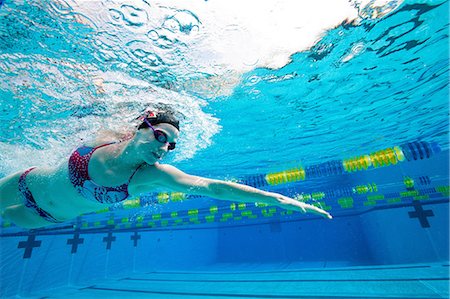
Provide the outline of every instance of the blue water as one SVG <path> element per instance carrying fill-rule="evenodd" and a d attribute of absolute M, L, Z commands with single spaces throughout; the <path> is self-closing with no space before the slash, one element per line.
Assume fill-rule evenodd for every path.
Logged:
<path fill-rule="evenodd" d="M 439 142 L 444 148 L 448 147 L 448 13 L 445 2 L 442 7 L 433 9 L 427 5 L 404 5 L 395 13 L 376 23 L 367 22 L 357 26 L 345 25 L 332 30 L 309 51 L 294 54 L 291 58 L 292 62 L 279 70 L 257 69 L 244 75 L 243 81 L 235 89 L 231 97 L 220 99 L 208 106 L 220 120 L 224 130 L 213 139 L 218 146 L 202 151 L 195 168 L 201 171 L 207 168 L 211 156 L 219 160 L 215 168 L 218 176 L 224 171 L 236 173 L 242 172 L 242 163 L 250 174 L 254 164 L 263 169 L 270 169 L 282 161 L 300 161 L 306 163 L 315 163 L 326 160 L 341 159 L 349 156 L 362 154 L 414 139 Z M 342 62 L 342 58 L 359 46 L 359 55 L 347 62 Z"/>
<path fill-rule="evenodd" d="M 85 10 L 77 1 L 0 1 L 0 177 L 33 165 L 55 165 L 99 129 L 130 129 L 137 114 L 147 107 L 172 107 L 182 120 L 179 147 L 166 161 L 189 173 L 237 181 L 304 200 L 328 210 L 334 217 L 332 222 L 275 208 L 179 194 L 148 194 L 97 213 L 82 216 L 71 222 L 29 232 L 2 220 L 0 286 L 2 299 L 17 295 L 56 298 L 126 297 L 171 298 L 223 297 L 286 298 L 376 297 L 381 298 L 448 298 L 449 233 L 448 229 L 449 195 L 449 104 L 448 1 L 390 3 L 379 17 L 369 17 L 377 7 L 359 7 L 359 20 L 338 22 L 317 38 L 313 46 L 288 53 L 288 63 L 277 68 L 256 61 L 255 67 L 211 64 L 208 49 L 198 55 L 196 45 L 209 37 L 208 23 L 200 8 L 172 7 L 144 1 L 129 3 L 103 1 L 96 9 Z M 248 45 L 235 45 L 237 53 Z"/>

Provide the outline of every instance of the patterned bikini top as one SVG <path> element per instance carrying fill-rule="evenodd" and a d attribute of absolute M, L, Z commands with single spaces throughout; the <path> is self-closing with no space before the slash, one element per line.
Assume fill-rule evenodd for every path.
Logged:
<path fill-rule="evenodd" d="M 98 149 L 116 143 L 114 142 L 94 147 L 82 146 L 75 150 L 70 156 L 68 165 L 69 167 L 69 177 L 71 182 L 78 192 L 87 199 L 93 201 L 110 204 L 120 202 L 127 199 L 129 197 L 128 186 L 132 178 L 139 168 L 143 166 L 146 163 L 142 163 L 133 173 L 128 182 L 118 186 L 112 187 L 98 185 L 89 177 L 88 168 L 89 162 L 93 153 Z"/>

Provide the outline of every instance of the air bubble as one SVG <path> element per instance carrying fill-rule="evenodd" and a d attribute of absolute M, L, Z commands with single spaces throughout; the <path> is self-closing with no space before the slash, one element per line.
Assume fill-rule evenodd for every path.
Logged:
<path fill-rule="evenodd" d="M 364 53 L 365 47 L 364 43 L 360 42 L 361 43 L 357 43 L 352 47 L 351 52 L 355 55 L 361 54 L 363 51 Z"/>
<path fill-rule="evenodd" d="M 163 24 L 163 27 L 173 32 L 178 31 L 185 34 L 190 34 L 193 30 L 198 32 L 200 22 L 198 18 L 194 14 L 189 11 L 179 11 L 174 15 L 167 18 L 166 19 Z"/>
<path fill-rule="evenodd" d="M 147 33 L 147 37 L 152 40 L 155 41 L 159 39 L 159 35 L 158 32 L 154 31 L 156 30 L 152 30 Z"/>

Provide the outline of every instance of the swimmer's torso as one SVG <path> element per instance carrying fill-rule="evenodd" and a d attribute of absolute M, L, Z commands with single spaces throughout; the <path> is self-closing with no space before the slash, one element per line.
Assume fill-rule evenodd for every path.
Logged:
<path fill-rule="evenodd" d="M 81 187 L 73 183 L 73 179 L 74 169 L 70 169 L 68 159 L 56 168 L 34 168 L 26 177 L 27 184 L 39 207 L 49 213 L 55 218 L 61 220 L 72 219 L 82 214 L 97 211 L 108 207 L 112 202 L 107 202 L 84 196 Z M 117 166 L 110 165 L 110 161 L 114 161 L 113 152 L 118 145 L 113 144 L 95 150 L 92 155 L 88 164 L 88 170 L 90 178 L 98 185 L 112 187 L 127 184 L 126 190 L 130 196 L 139 192 L 138 188 L 132 181 L 132 177 L 150 167 L 149 165 L 135 169 L 136 173 L 128 171 L 124 171 Z M 126 196 L 121 196 L 118 201 L 124 200 Z"/>

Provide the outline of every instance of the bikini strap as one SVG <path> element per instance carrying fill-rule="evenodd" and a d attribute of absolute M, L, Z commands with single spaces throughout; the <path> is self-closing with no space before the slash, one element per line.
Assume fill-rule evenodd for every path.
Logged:
<path fill-rule="evenodd" d="M 94 147 L 93 146 L 93 150 L 96 150 L 103 147 L 114 144 L 122 142 L 120 141 L 114 141 L 116 142 L 112 142 L 101 145 Z"/>
<path fill-rule="evenodd" d="M 135 170 L 131 176 L 128 181 L 128 185 L 135 174 L 142 166 L 146 164 L 146 162 L 145 162 L 141 164 L 135 169 Z"/>

